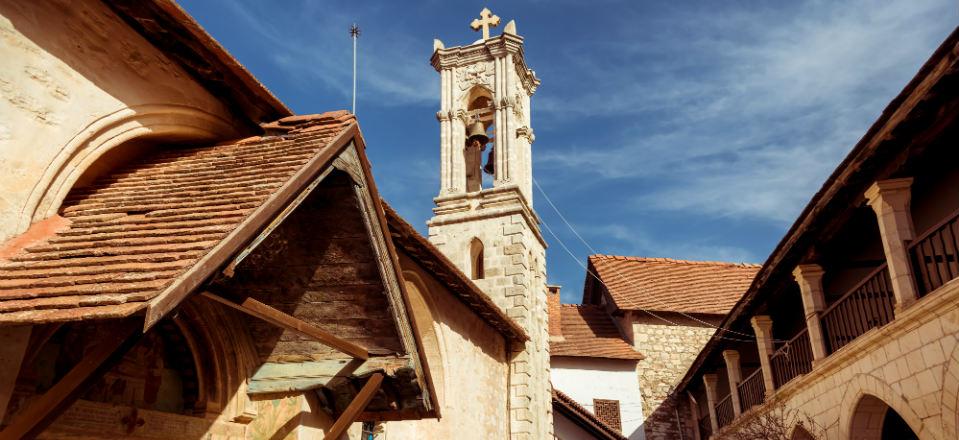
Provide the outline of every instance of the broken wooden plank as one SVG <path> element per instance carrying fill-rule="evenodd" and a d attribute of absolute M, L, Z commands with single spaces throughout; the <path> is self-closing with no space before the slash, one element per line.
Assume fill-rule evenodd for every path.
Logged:
<path fill-rule="evenodd" d="M 353 357 L 364 360 L 370 359 L 368 349 L 338 337 L 317 327 L 250 297 L 244 297 L 241 301 L 236 302 L 209 291 L 202 291 L 203 296 L 287 330 L 293 331 L 318 341 Z"/>
<path fill-rule="evenodd" d="M 330 383 L 333 379 L 367 375 L 377 372 L 381 372 L 388 376 L 393 374 L 398 368 L 411 368 L 411 361 L 405 357 L 396 358 L 392 357 L 377 357 L 364 361 L 339 359 L 293 363 L 276 363 L 268 362 L 260 366 L 250 379 L 247 391 L 249 395 L 276 393 L 299 392 L 320 388 Z"/>
<path fill-rule="evenodd" d="M 355 420 L 360 413 L 364 410 L 379 389 L 384 378 L 383 373 L 374 373 L 367 381 L 353 400 L 334 423 L 324 438 L 324 440 L 337 440 Z"/>
<path fill-rule="evenodd" d="M 10 425 L 0 432 L 0 440 L 9 440 L 33 438 L 38 435 L 79 398 L 89 385 L 112 367 L 139 339 L 141 335 L 142 322 L 138 319 L 129 319 L 120 323 L 109 332 L 104 333 L 95 347 L 80 360 L 70 371 L 45 393 L 34 401 L 26 408 L 18 413 Z"/>

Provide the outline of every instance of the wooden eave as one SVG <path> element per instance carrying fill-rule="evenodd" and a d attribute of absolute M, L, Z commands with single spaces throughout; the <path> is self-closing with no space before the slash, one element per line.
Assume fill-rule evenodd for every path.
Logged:
<path fill-rule="evenodd" d="M 571 398 L 558 390 L 554 389 L 552 399 L 554 410 L 565 416 L 598 439 L 607 440 L 624 440 L 627 438 L 605 423 L 589 411 L 582 407 Z"/>
<path fill-rule="evenodd" d="M 934 138 L 959 118 L 959 26 L 945 40 L 898 95 L 889 103 L 880 116 L 829 177 L 805 208 L 763 265 L 747 292 L 736 304 L 720 325 L 721 330 L 736 327 L 748 329 L 747 321 L 755 309 L 777 291 L 778 287 L 792 279 L 791 273 L 794 267 L 815 254 L 815 245 L 835 232 L 848 219 L 853 209 L 864 202 L 863 192 L 875 181 L 893 177 L 897 171 L 922 152 Z M 712 338 L 701 351 L 679 384 L 676 390 L 684 390 L 720 345 L 722 339 Z"/>
<path fill-rule="evenodd" d="M 234 110 L 237 115 L 248 122 L 252 132 L 258 132 L 258 124 L 276 120 L 294 114 L 212 37 L 187 13 L 172 0 L 101 0 L 131 27 L 187 72 L 213 95 L 225 101 L 227 107 Z"/>

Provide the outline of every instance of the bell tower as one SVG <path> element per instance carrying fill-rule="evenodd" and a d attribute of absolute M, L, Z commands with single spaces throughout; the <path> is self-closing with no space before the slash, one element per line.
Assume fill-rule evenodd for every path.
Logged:
<path fill-rule="evenodd" d="M 471 24 L 472 29 L 482 31 L 482 38 L 468 45 L 447 48 L 435 39 L 431 63 L 440 75 L 440 110 L 436 113 L 440 124 L 440 189 L 435 201 L 434 215 L 428 223 L 430 240 L 512 318 L 525 328 L 531 339 L 524 346 L 512 347 L 510 363 L 510 430 L 514 439 L 551 439 L 553 430 L 549 368 L 545 260 L 545 244 L 539 228 L 539 220 L 532 206 L 532 145 L 534 138 L 530 115 L 530 100 L 541 80 L 525 64 L 522 37 L 517 34 L 515 22 L 509 21 L 499 36 L 490 36 L 490 27 L 498 26 L 500 19 L 485 8 Z"/>

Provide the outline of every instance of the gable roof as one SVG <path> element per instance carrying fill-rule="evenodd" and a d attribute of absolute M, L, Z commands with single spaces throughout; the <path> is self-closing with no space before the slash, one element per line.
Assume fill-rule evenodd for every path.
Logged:
<path fill-rule="evenodd" d="M 51 233 L 49 224 L 28 232 L 0 247 L 0 256 L 13 255 L 0 263 L 0 323 L 68 321 L 120 317 L 146 312 L 144 327 L 149 328 L 192 293 L 213 289 L 214 296 L 257 297 L 292 317 L 369 346 L 369 360 L 347 364 L 342 354 L 311 341 L 304 357 L 300 337 L 285 329 L 255 330 L 254 340 L 264 363 L 251 380 L 251 392 L 306 390 L 331 385 L 345 388 L 341 394 L 348 397 L 356 390 L 337 378 L 353 378 L 381 370 L 400 393 L 395 405 L 370 405 L 368 412 L 397 412 L 389 417 L 416 418 L 436 416 L 435 394 L 420 340 L 407 315 L 408 301 L 398 279 L 399 265 L 395 249 L 388 238 L 385 218 L 363 149 L 365 145 L 353 115 L 344 111 L 289 117 L 263 126 L 268 135 L 212 146 L 183 148 L 166 145 L 95 180 L 90 186 L 72 190 L 57 217 L 65 224 Z M 325 270 L 292 273 L 292 265 L 276 265 L 275 253 L 287 251 L 289 237 L 309 231 L 322 219 L 333 219 L 327 234 L 305 233 L 316 241 L 328 237 L 326 249 L 300 251 L 318 257 L 305 264 L 323 266 Z M 360 310 L 364 317 L 339 315 L 343 307 Z M 282 289 L 269 280 L 291 283 L 296 288 Z M 38 243 L 24 244 L 25 240 L 46 233 Z M 326 270 L 337 265 L 345 271 Z"/>
<path fill-rule="evenodd" d="M 624 340 L 612 319 L 602 307 L 597 305 L 586 305 L 562 304 L 558 307 L 551 307 L 549 319 L 551 323 L 555 321 L 559 322 L 559 335 L 550 334 L 550 356 L 565 356 L 633 360 L 640 360 L 645 357 Z"/>
<path fill-rule="evenodd" d="M 384 201 L 383 206 L 393 243 L 431 273 L 436 279 L 442 283 L 469 308 L 504 335 L 514 342 L 521 343 L 527 341 L 529 337 L 523 328 L 512 319 L 489 298 L 483 291 L 455 266 L 445 255 L 418 232 Z"/>
<path fill-rule="evenodd" d="M 625 436 L 601 420 L 591 412 L 580 405 L 569 396 L 554 388 L 552 390 L 552 400 L 554 412 L 561 414 L 569 419 L 597 438 L 607 440 L 626 440 Z"/>
<path fill-rule="evenodd" d="M 625 310 L 642 310 L 723 315 L 727 313 L 749 287 L 760 266 L 752 264 L 679 260 L 664 258 L 651 258 L 604 255 L 591 255 L 588 260 L 590 273 L 595 274 L 606 287 L 613 302 L 617 308 Z M 597 281 L 591 274 L 587 279 L 587 291 L 583 294 L 589 296 L 589 283 Z M 584 297 L 584 302 L 594 302 L 599 299 Z"/>
<path fill-rule="evenodd" d="M 195 288 L 293 197 L 295 190 L 329 163 L 358 131 L 352 116 L 345 112 L 333 112 L 317 116 L 295 136 L 267 136 L 218 145 L 186 148 L 164 147 L 98 179 L 90 186 L 71 190 L 59 212 L 67 224 L 39 243 L 19 249 L 7 249 L 8 259 L 0 261 L 0 323 L 62 321 L 127 316 L 152 306 L 167 309 Z"/>

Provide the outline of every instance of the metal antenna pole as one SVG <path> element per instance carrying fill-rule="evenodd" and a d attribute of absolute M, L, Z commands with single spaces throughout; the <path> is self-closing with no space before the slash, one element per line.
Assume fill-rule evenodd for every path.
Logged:
<path fill-rule="evenodd" d="M 357 50 L 357 40 L 360 33 L 360 29 L 355 23 L 350 26 L 350 34 L 352 39 L 353 47 L 353 62 L 352 105 L 352 112 L 355 116 L 356 112 L 356 88 L 357 74 L 356 70 Z"/>

